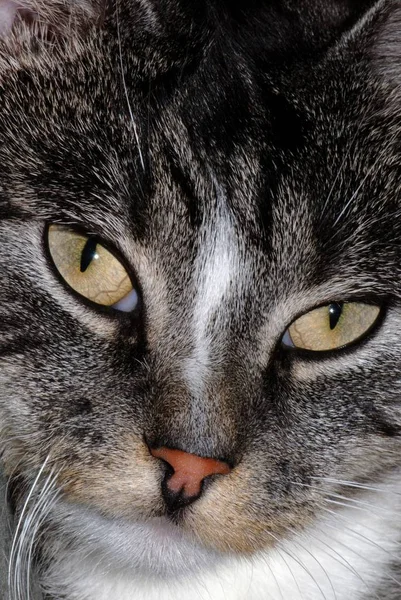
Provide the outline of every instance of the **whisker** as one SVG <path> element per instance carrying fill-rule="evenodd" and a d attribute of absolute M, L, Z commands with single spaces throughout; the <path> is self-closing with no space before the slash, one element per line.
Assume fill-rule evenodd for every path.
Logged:
<path fill-rule="evenodd" d="M 401 496 L 401 493 L 390 489 L 385 488 L 381 488 L 369 485 L 359 483 L 354 481 L 342 480 L 326 477 L 313 477 L 311 478 L 319 481 L 323 481 L 334 484 L 338 484 L 344 487 L 349 487 L 363 490 L 376 492 L 390 494 L 398 496 Z M 307 486 L 307 484 L 298 484 L 303 485 Z"/>
<path fill-rule="evenodd" d="M 20 581 L 18 577 L 20 562 L 20 557 L 18 552 L 20 536 L 24 526 L 24 521 L 29 509 L 30 502 L 48 462 L 50 455 L 48 455 L 44 461 L 33 482 L 23 505 L 15 530 L 12 542 L 9 561 L 8 578 L 8 585 L 10 590 L 18 600 L 19 597 L 22 600 Z"/>
<path fill-rule="evenodd" d="M 126 83 L 122 53 L 122 49 L 120 29 L 119 6 L 119 0 L 117 0 L 116 4 L 117 36 L 119 52 L 119 58 L 121 74 L 124 92 L 131 121 L 132 124 L 137 145 L 141 164 L 143 171 L 145 171 L 145 166 L 139 140 L 138 132 L 132 109 L 131 104 L 129 98 L 128 91 Z"/>
<path fill-rule="evenodd" d="M 324 500 L 328 503 L 347 508 L 367 513 L 378 518 L 379 519 L 384 520 L 383 515 L 377 513 L 370 508 L 349 503 L 351 502 L 348 498 L 346 503 L 339 500 L 335 500 L 328 498 Z M 383 511 L 389 515 L 397 515 L 398 513 L 397 511 L 393 511 L 389 509 L 383 509 Z"/>
<path fill-rule="evenodd" d="M 283 548 L 281 540 L 271 532 L 267 532 L 276 542 L 283 552 L 289 556 L 293 560 L 304 570 L 314 583 L 324 599 L 327 600 L 326 596 L 320 585 L 314 576 L 299 558 L 293 555 L 287 548 Z M 337 597 L 331 581 L 326 572 L 322 567 L 318 560 L 309 552 L 304 548 L 303 548 L 301 544 L 297 543 L 302 549 L 310 554 L 313 559 L 317 562 L 319 566 L 323 571 L 328 580 L 330 585 L 333 589 L 334 594 L 336 599 Z M 288 526 L 287 530 L 292 534 L 293 534 L 292 530 Z"/>
<path fill-rule="evenodd" d="M 351 498 L 343 495 L 329 492 L 326 496 L 326 500 L 328 497 L 333 498 L 340 500 L 343 500 L 350 503 L 350 507 L 356 507 L 369 509 L 370 513 L 373 506 L 371 503 L 365 501 L 359 500 L 356 498 Z M 393 514 L 398 514 L 398 511 L 386 508 L 380 507 L 382 513 Z"/>
<path fill-rule="evenodd" d="M 307 548 L 296 539 L 293 538 L 291 541 L 296 544 L 314 560 L 317 564 L 324 574 L 333 592 L 335 600 L 337 598 L 337 594 L 335 590 L 334 586 L 326 570 L 320 562 L 308 548 Z M 288 527 L 284 528 L 292 534 L 293 534 L 292 528 Z M 323 595 L 324 598 L 326 596 L 319 585 L 319 589 Z"/>
<path fill-rule="evenodd" d="M 350 509 L 354 509 L 372 515 L 375 520 L 386 521 L 393 515 L 398 515 L 398 511 L 380 507 L 381 513 L 371 509 L 379 508 L 365 501 L 330 492 L 322 486 L 293 483 L 320 493 L 325 504 L 333 504 Z M 390 549 L 351 527 L 356 523 L 340 512 L 322 505 L 321 510 L 332 516 L 342 524 L 337 527 L 329 522 L 325 522 L 325 527 L 337 532 L 344 533 L 350 537 L 362 541 L 371 546 L 378 549 L 391 559 L 398 562 L 398 557 L 391 551 L 391 547 L 401 547 L 400 541 L 385 538 L 383 542 L 388 544 Z M 313 478 L 317 480 L 346 487 L 364 492 L 371 492 L 384 494 L 391 490 L 386 489 L 362 484 L 355 482 L 337 480 L 332 478 Z M 331 537 L 334 542 L 370 565 L 375 566 L 374 561 L 339 539 Z M 315 535 L 316 540 L 325 545 L 340 557 L 355 574 L 366 586 L 366 583 L 358 572 L 345 557 Z M 367 525 L 363 525 L 364 530 L 373 534 L 381 541 L 384 534 Z M 386 573 L 388 578 L 401 587 L 401 582 L 390 573 Z M 325 537 L 329 537 L 325 531 L 319 530 Z M 396 497 L 401 494 L 395 492 Z"/>
<path fill-rule="evenodd" d="M 26 557 L 26 573 L 27 589 L 29 592 L 30 586 L 30 579 L 31 573 L 32 557 L 34 546 L 37 541 L 37 534 L 43 522 L 43 518 L 47 515 L 49 509 L 53 504 L 59 495 L 59 491 L 54 489 L 58 472 L 52 470 L 49 474 L 42 489 L 41 489 L 36 506 L 26 521 L 26 532 L 29 532 L 29 538 L 27 535 L 26 537 L 30 543 L 25 551 Z M 21 546 L 22 552 L 25 541 L 21 533 Z M 33 527 L 30 525 L 33 523 Z"/>
<path fill-rule="evenodd" d="M 385 154 L 386 150 L 379 153 L 373 163 L 367 171 L 365 175 L 362 179 L 357 188 L 350 198 L 348 200 L 337 217 L 333 224 L 333 227 L 338 224 L 338 223 L 347 211 L 350 206 L 366 182 L 368 178 L 381 162 Z"/>
<path fill-rule="evenodd" d="M 366 556 L 362 555 L 353 548 L 344 543 L 337 539 L 336 538 L 336 543 L 339 544 L 348 551 L 351 552 L 364 561 L 372 566 L 376 567 L 376 563 Z M 387 573 L 387 576 L 401 588 L 401 582 L 391 575 L 392 574 Z M 365 538 L 366 541 L 371 543 L 373 545 L 377 545 L 371 540 Z M 387 551 L 379 546 L 378 547 L 385 552 Z M 358 532 L 353 532 L 356 533 Z"/>
<path fill-rule="evenodd" d="M 286 566 L 293 580 L 301 598 L 305 600 L 298 582 L 290 566 L 283 555 L 283 552 L 278 548 L 275 549 Z"/>
<path fill-rule="evenodd" d="M 369 510 L 369 511 L 365 508 L 350 504 L 337 502 L 326 497 L 327 494 L 332 495 L 322 488 L 312 485 L 293 482 L 293 484 L 308 488 L 321 493 L 322 499 L 325 503 L 337 504 L 349 508 L 353 508 L 368 512 L 374 516 L 377 520 L 384 520 L 385 518 L 382 514 Z M 349 519 L 342 513 L 323 506 L 320 509 L 353 526 L 354 522 Z M 388 492 L 387 490 L 376 488 L 371 488 L 363 485 L 362 490 L 375 491 L 382 493 Z M 383 536 L 382 532 L 378 533 L 372 526 L 363 524 L 365 530 L 372 532 L 374 534 Z M 395 510 L 383 509 L 383 511 L 390 515 L 397 515 L 398 511 Z M 343 496 L 337 495 L 346 501 L 353 502 L 358 502 L 357 500 Z M 401 542 L 392 539 L 392 545 L 401 546 Z M 372 508 L 371 503 L 363 502 L 364 507 Z M 358 536 L 363 535 L 355 531 Z M 355 486 L 351 484 L 351 488 Z M 366 539 L 370 541 L 368 537 Z"/>
<path fill-rule="evenodd" d="M 322 507 L 322 510 L 351 525 L 355 525 L 355 522 L 350 520 L 341 513 L 337 511 L 324 507 Z M 369 525 L 364 524 L 364 530 L 372 533 L 378 536 L 383 536 L 383 534 L 381 531 L 380 533 Z M 391 543 L 395 546 L 399 547 L 401 544 L 398 540 L 392 540 Z M 358 532 L 354 532 L 359 535 L 363 535 Z"/>
<path fill-rule="evenodd" d="M 273 569 L 272 568 L 267 557 L 263 556 L 262 557 L 263 561 L 265 564 L 275 583 L 279 593 L 282 600 L 286 600 L 283 595 L 280 584 L 279 583 Z M 269 532 L 268 532 L 270 536 L 274 539 L 278 541 L 278 538 L 275 538 L 275 536 Z M 269 596 L 273 600 L 275 600 L 275 597 L 273 598 L 270 593 Z"/>
<path fill-rule="evenodd" d="M 380 507 L 381 509 L 381 514 L 371 509 L 377 508 L 377 506 L 365 501 L 358 500 L 357 498 L 352 498 L 329 491 L 321 487 L 293 482 L 293 485 L 296 485 L 308 488 L 319 493 L 324 501 L 328 502 L 352 509 L 365 510 L 379 519 L 384 520 L 383 513 L 390 515 L 398 515 L 398 510 L 394 510 L 387 508 Z M 387 494 L 387 489 L 362 487 L 362 491 L 373 491 Z M 344 502 L 340 502 L 339 500 L 344 500 Z M 398 497 L 400 494 L 395 493 Z"/>
<path fill-rule="evenodd" d="M 359 134 L 362 123 L 360 122 L 358 125 L 357 130 L 351 141 L 340 165 L 326 199 L 322 207 L 322 214 L 325 214 L 328 205 L 330 201 L 339 178 L 343 171 L 346 161 L 350 155 L 353 148 L 353 145 Z"/>
<path fill-rule="evenodd" d="M 398 560 L 398 557 L 394 555 L 388 550 L 373 540 L 372 540 L 361 533 L 351 528 L 342 525 L 341 530 L 348 532 L 355 537 L 356 536 L 366 542 L 376 547 L 393 559 Z M 340 515 L 336 512 L 329 509 L 322 509 L 338 518 L 340 518 L 347 523 L 352 523 L 342 515 Z M 339 531 L 334 526 L 329 523 L 325 523 L 325 525 L 333 529 Z M 398 546 L 401 544 L 396 541 L 394 545 Z M 371 529 L 369 530 L 378 535 L 379 534 L 375 531 Z M 368 529 L 366 526 L 364 529 Z"/>
<path fill-rule="evenodd" d="M 313 538 L 330 550 L 330 552 L 335 554 L 337 556 L 334 556 L 323 550 L 326 554 L 341 564 L 356 576 L 371 593 L 371 587 L 346 558 L 328 544 L 318 537 L 312 533 Z M 319 530 L 325 537 L 329 537 L 325 532 L 319 529 Z M 380 599 L 375 592 L 373 592 L 375 597 L 379 600 Z"/>
<path fill-rule="evenodd" d="M 374 169 L 376 165 L 376 163 L 374 163 L 368 170 L 355 191 L 352 195 L 348 200 L 337 217 L 333 224 L 333 227 L 335 227 L 347 211 L 350 206 L 352 202 L 360 191 L 365 183 L 367 179 Z"/>

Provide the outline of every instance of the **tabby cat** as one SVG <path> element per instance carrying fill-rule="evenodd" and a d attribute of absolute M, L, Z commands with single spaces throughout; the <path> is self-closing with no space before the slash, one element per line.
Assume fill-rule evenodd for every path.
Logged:
<path fill-rule="evenodd" d="M 397 0 L 113 0 L 0 0 L 0 457 L 4 475 L 1 583 L 6 600 L 396 600 L 401 596 L 401 3 Z"/>

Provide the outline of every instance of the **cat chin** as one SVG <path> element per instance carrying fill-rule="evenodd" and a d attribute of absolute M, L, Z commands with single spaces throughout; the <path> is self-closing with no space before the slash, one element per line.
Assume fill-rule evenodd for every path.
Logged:
<path fill-rule="evenodd" d="M 155 517 L 143 522 L 129 522 L 123 519 L 111 519 L 103 516 L 92 509 L 60 500 L 53 508 L 49 517 L 53 539 L 46 551 L 52 561 L 67 554 L 71 557 L 73 548 L 74 560 L 78 565 L 83 558 L 92 557 L 98 566 L 104 564 L 107 569 L 134 572 L 142 576 L 159 577 L 165 579 L 212 569 L 228 560 L 229 556 L 208 548 L 200 543 L 192 536 L 163 517 Z"/>
<path fill-rule="evenodd" d="M 50 549 L 54 561 L 43 579 L 43 587 L 52 592 L 52 597 L 85 600 L 190 600 L 259 600 L 269 598 L 291 600 L 304 600 L 314 598 L 346 600 L 366 597 L 366 590 L 372 597 L 379 598 L 375 591 L 378 581 L 391 571 L 391 563 L 399 548 L 399 529 L 397 520 L 401 506 L 401 476 L 397 473 L 372 486 L 362 487 L 362 501 L 353 499 L 352 494 L 343 506 L 336 505 L 338 510 L 327 509 L 307 530 L 281 542 L 277 548 L 264 551 L 250 559 L 219 555 L 204 548 L 162 519 L 154 519 L 146 523 L 128 524 L 122 521 L 110 521 L 89 510 L 60 501 L 51 517 L 59 532 Z"/>

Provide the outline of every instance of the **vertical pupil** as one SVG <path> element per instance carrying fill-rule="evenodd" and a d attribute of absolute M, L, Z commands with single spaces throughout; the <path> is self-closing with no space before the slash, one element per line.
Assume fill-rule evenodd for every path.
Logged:
<path fill-rule="evenodd" d="M 80 268 L 80 272 L 85 272 L 91 263 L 96 253 L 97 242 L 95 238 L 88 238 L 88 239 L 82 251 L 81 257 Z"/>
<path fill-rule="evenodd" d="M 329 319 L 330 329 L 333 330 L 337 325 L 342 313 L 343 309 L 343 304 L 341 303 L 333 303 L 329 305 Z"/>

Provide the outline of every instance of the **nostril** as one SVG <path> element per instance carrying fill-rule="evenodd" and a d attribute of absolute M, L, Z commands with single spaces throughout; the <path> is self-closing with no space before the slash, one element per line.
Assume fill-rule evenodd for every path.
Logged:
<path fill-rule="evenodd" d="M 168 475 L 163 486 L 169 498 L 170 504 L 172 498 L 180 497 L 184 503 L 188 503 L 200 495 L 202 488 L 202 483 L 205 478 L 212 475 L 224 475 L 230 473 L 232 469 L 226 462 L 213 458 L 203 457 L 180 450 L 164 447 L 149 450 L 151 454 L 167 463 L 173 469 L 173 473 Z"/>

